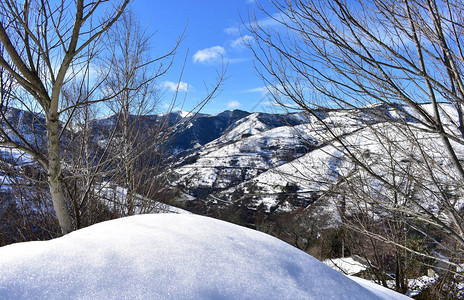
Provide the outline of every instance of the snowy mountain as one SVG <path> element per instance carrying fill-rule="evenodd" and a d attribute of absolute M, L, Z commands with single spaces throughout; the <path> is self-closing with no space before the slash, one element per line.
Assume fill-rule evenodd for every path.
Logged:
<path fill-rule="evenodd" d="M 361 110 L 335 110 L 319 111 L 317 117 L 324 120 L 325 126 L 316 121 L 315 117 L 303 114 L 271 115 L 257 113 L 248 115 L 229 126 L 220 137 L 197 147 L 190 153 L 181 157 L 171 170 L 172 184 L 180 189 L 186 196 L 179 199 L 186 199 L 184 206 L 193 208 L 210 210 L 214 207 L 219 210 L 234 206 L 245 208 L 252 214 L 259 208 L 269 213 L 275 211 L 288 212 L 300 207 L 305 207 L 322 197 L 341 178 L 348 176 L 356 167 L 347 157 L 346 149 L 341 144 L 348 145 L 351 152 L 355 153 L 380 176 L 390 176 L 387 169 L 391 161 L 395 161 L 417 177 L 427 178 L 421 156 L 417 149 L 418 145 L 429 155 L 435 157 L 440 169 L 451 168 L 452 163 L 442 154 L 446 152 L 440 143 L 438 135 L 423 129 L 411 110 L 406 117 L 406 108 L 400 107 L 395 109 L 378 106 Z M 456 116 L 449 114 L 447 124 L 452 130 L 457 131 Z M 324 209 L 330 211 L 332 218 L 336 218 L 336 208 L 325 202 Z M 413 126 L 409 127 L 399 124 L 391 126 L 395 119 L 404 119 Z M 455 146 L 461 159 L 464 159 L 464 146 L 456 143 Z M 386 137 L 395 145 L 396 149 L 387 149 L 387 145 L 383 144 Z M 425 192 L 420 196 L 431 199 Z M 427 105 L 422 105 L 425 110 L 431 110 Z M 447 110 L 447 106 L 443 105 L 442 109 Z M 374 186 L 380 183 L 372 182 Z M 409 157 L 405 153 L 411 153 Z"/>
<path fill-rule="evenodd" d="M 361 279 L 348 277 L 331 269 L 309 255 L 273 237 L 253 230 L 210 218 L 193 215 L 160 214 L 156 215 L 142 215 L 104 222 L 72 233 L 60 238 L 48 241 L 19 243 L 0 248 L 0 298 L 5 299 L 211 299 L 392 299 L 410 299 L 405 296 Z"/>
<path fill-rule="evenodd" d="M 363 155 L 369 154 L 370 164 L 378 164 L 377 170 L 382 174 L 383 155 L 385 151 L 376 136 L 381 131 L 407 148 L 414 145 L 401 140 L 402 136 L 384 121 L 405 118 L 410 124 L 421 125 L 411 116 L 405 117 L 406 112 L 413 114 L 406 108 L 399 107 L 395 109 L 378 106 L 359 110 L 319 110 L 312 116 L 303 113 L 285 114 L 250 113 L 238 110 L 226 111 L 213 115 L 199 114 L 194 119 L 182 112 L 159 115 L 137 116 L 136 121 L 140 128 L 152 128 L 164 122 L 169 126 L 176 126 L 175 135 L 156 148 L 156 153 L 146 153 L 147 158 L 158 156 L 160 150 L 169 175 L 170 188 L 177 189 L 181 196 L 176 199 L 176 204 L 199 213 L 216 215 L 225 210 L 239 210 L 248 215 L 255 215 L 258 211 L 271 212 L 290 212 L 300 207 L 306 207 L 318 199 L 344 174 L 349 173 L 353 166 L 347 159 L 339 142 L 333 139 L 334 134 L 341 138 Z M 12 123 L 18 124 L 18 129 L 36 143 L 43 145 L 44 141 L 33 139 L 34 133 L 43 138 L 43 118 L 18 110 L 12 110 L 10 118 Z M 117 115 L 94 120 L 90 124 L 92 140 L 96 143 L 95 153 L 102 152 L 117 120 Z M 12 162 L 30 161 L 28 157 L 12 150 L 2 150 L 3 161 Z M 440 153 L 444 150 L 432 142 L 437 139 L 432 133 L 424 136 L 419 127 L 415 134 L 426 140 L 431 153 Z M 322 203 L 324 213 L 331 214 L 331 219 L 336 219 L 336 208 L 329 203 Z M 456 116 L 449 114 L 448 126 L 454 128 Z M 3 172 L 3 188 L 11 181 Z M 407 162 L 409 158 L 399 156 L 396 160 Z M 253 227 L 253 218 L 244 222 Z M 315 119 L 324 119 L 324 126 Z M 426 105 L 422 105 L 426 111 L 431 109 Z M 445 166 L 450 161 L 442 161 Z M 464 154 L 464 149 L 459 153 Z"/>
<path fill-rule="evenodd" d="M 313 117 L 303 114 L 272 115 L 268 114 L 255 113 L 246 116 L 229 126 L 220 137 L 196 148 L 186 156 L 180 157 L 179 161 L 172 169 L 172 183 L 182 191 L 200 201 L 214 203 L 231 204 L 238 201 L 246 202 L 247 207 L 254 209 L 262 203 L 269 212 L 271 208 L 287 211 L 299 206 L 305 206 L 313 201 L 317 189 L 306 189 L 293 201 L 283 201 L 279 204 L 281 194 L 291 189 L 302 191 L 300 186 L 295 186 L 294 177 L 300 177 L 299 173 L 309 168 L 305 165 L 308 158 L 326 152 L 332 141 L 327 138 L 327 129 L 318 125 Z M 367 122 L 372 123 L 373 115 L 369 113 L 356 113 L 344 111 L 320 111 L 318 117 L 323 118 L 333 131 L 338 131 L 340 136 L 354 134 L 366 126 Z M 324 162 L 330 158 L 331 154 L 324 156 Z M 310 169 L 319 166 L 313 165 Z"/>
<path fill-rule="evenodd" d="M 156 148 L 155 157 L 161 150 L 164 161 L 168 167 L 171 186 L 179 190 L 182 195 L 178 200 L 189 200 L 178 204 L 195 209 L 212 206 L 221 209 L 226 206 L 235 205 L 254 210 L 261 205 L 265 211 L 291 211 L 299 207 L 304 207 L 318 199 L 337 179 L 342 172 L 349 172 L 350 167 L 339 141 L 332 139 L 334 134 L 343 139 L 361 153 L 370 154 L 371 160 L 376 157 L 380 160 L 385 151 L 376 136 L 381 131 L 406 147 L 414 147 L 409 142 L 402 140 L 401 132 L 397 132 L 385 121 L 406 118 L 409 123 L 414 124 L 419 122 L 404 113 L 414 114 L 407 108 L 399 107 L 395 109 L 378 106 L 358 110 L 315 110 L 316 117 L 325 121 L 325 127 L 313 117 L 303 113 L 285 114 L 250 113 L 238 110 L 226 111 L 213 115 L 199 114 L 194 118 L 182 112 L 134 117 L 140 128 L 152 128 L 166 121 L 167 127 L 176 125 L 175 135 Z M 44 121 L 42 116 L 19 110 L 12 109 L 8 118 L 12 124 L 17 124 L 17 130 L 26 136 L 25 140 L 42 149 L 45 143 Z M 108 117 L 91 121 L 90 125 L 92 138 L 96 145 L 95 153 L 103 150 L 114 126 L 118 122 L 116 114 Z M 30 161 L 28 157 L 15 150 L 2 149 L 3 162 L 17 164 Z M 444 149 L 432 142 L 438 138 L 432 134 L 423 134 L 418 126 L 416 134 L 426 141 L 431 153 L 442 153 Z M 449 112 L 447 120 L 449 128 L 457 128 L 456 117 Z M 460 152 L 464 157 L 464 147 L 456 145 Z M 4 187 L 11 180 L 5 176 Z M 408 158 L 398 157 L 398 161 L 407 161 Z M 423 105 L 424 110 L 432 110 L 427 105 Z M 441 161 L 446 165 L 450 161 Z"/>

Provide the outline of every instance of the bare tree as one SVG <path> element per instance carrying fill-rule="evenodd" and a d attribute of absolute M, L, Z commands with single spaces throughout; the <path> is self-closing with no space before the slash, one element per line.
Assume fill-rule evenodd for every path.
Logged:
<path fill-rule="evenodd" d="M 67 206 L 62 184 L 61 145 L 60 138 L 63 128 L 60 128 L 60 118 L 63 112 L 74 107 L 63 107 L 62 94 L 63 88 L 69 80 L 78 77 L 85 59 L 92 56 L 102 35 L 117 21 L 128 5 L 129 0 L 116 2 L 100 1 L 86 3 L 82 0 L 73 2 L 64 1 L 57 3 L 33 1 L 18 2 L 14 1 L 1 1 L 1 11 L 0 42 L 4 50 L 0 59 L 0 65 L 10 76 L 15 89 L 10 91 L 9 100 L 17 101 L 19 107 L 26 108 L 32 112 L 39 110 L 45 114 L 45 126 L 47 134 L 47 149 L 45 153 L 33 145 L 12 126 L 8 128 L 16 135 L 16 139 L 8 132 L 2 131 L 2 145 L 19 149 L 34 157 L 47 171 L 48 183 L 54 207 L 62 232 L 65 234 L 73 230 L 72 218 Z M 75 107 L 82 105 L 88 100 L 84 98 L 83 103 L 76 103 Z M 8 103 L 3 102 L 3 112 Z"/>
<path fill-rule="evenodd" d="M 122 17 L 122 22 L 114 27 L 109 36 L 108 45 L 112 50 L 106 64 L 112 67 L 114 71 L 108 77 L 104 84 L 105 88 L 110 94 L 127 85 L 141 87 L 137 89 L 128 89 L 121 93 L 110 102 L 108 102 L 110 110 L 117 116 L 117 126 L 115 140 L 110 150 L 111 155 L 115 156 L 114 166 L 121 171 L 116 173 L 114 178 L 124 190 L 124 210 L 124 214 L 133 215 L 135 210 L 137 196 L 135 194 L 140 191 L 142 176 L 138 176 L 145 172 L 147 182 L 153 182 L 155 175 L 151 174 L 152 178 L 148 177 L 150 172 L 140 164 L 140 160 L 143 156 L 143 152 L 154 154 L 150 149 L 154 150 L 157 144 L 157 140 L 164 129 L 161 121 L 156 127 L 154 123 L 149 127 L 142 123 L 144 115 L 154 114 L 160 97 L 156 95 L 157 89 L 154 80 L 165 73 L 170 68 L 161 64 L 155 71 L 147 68 L 149 57 L 147 56 L 150 39 L 141 30 L 132 14 L 127 14 Z M 145 166 L 150 165 L 149 161 L 145 161 Z M 140 84 L 147 81 L 151 84 Z"/>
<path fill-rule="evenodd" d="M 156 129 L 148 135 L 133 121 L 133 116 L 151 112 L 148 108 L 156 105 L 156 79 L 168 70 L 181 39 L 173 46 L 173 51 L 151 60 L 147 55 L 149 38 L 139 31 L 130 32 L 134 28 L 126 11 L 130 0 L 112 1 L 102 0 L 87 2 L 82 0 L 57 2 L 28 0 L 23 2 L 11 1 L 1 1 L 0 51 L 1 91 L 0 115 L 2 124 L 0 131 L 0 146 L 32 157 L 43 169 L 56 216 L 63 234 L 91 223 L 99 219 L 98 187 L 104 179 L 109 179 L 117 173 L 129 175 L 125 183 L 135 182 L 133 168 L 138 159 L 184 126 L 186 118 L 173 125 L 162 120 L 157 123 Z M 105 145 L 96 145 L 92 123 L 97 108 L 108 102 L 114 103 L 117 122 L 110 128 Z M 190 118 L 209 101 L 217 91 L 224 73 L 191 114 Z M 14 115 L 24 110 L 33 120 L 28 127 L 21 119 L 22 114 Z M 127 146 L 117 153 L 110 153 L 119 140 Z M 152 142 L 149 146 L 141 142 L 141 138 Z M 108 46 L 108 37 L 114 38 L 112 46 Z M 177 105 L 175 95 L 170 110 Z M 112 30 L 122 17 L 123 21 L 116 29 Z M 125 128 L 123 136 L 118 136 L 121 128 Z M 136 151 L 128 147 L 138 145 Z M 22 171 L 21 176 L 27 178 L 27 174 Z M 14 169 L 19 172 L 22 168 L 18 167 Z"/>
<path fill-rule="evenodd" d="M 403 219 L 410 229 L 425 236 L 447 253 L 448 258 L 442 262 L 457 265 L 464 259 L 464 220 L 462 216 L 462 203 L 464 172 L 463 164 L 464 126 L 463 106 L 464 96 L 463 71 L 463 2 L 458 0 L 347 1 L 346 0 L 271 1 L 273 10 L 261 8 L 272 22 L 261 22 L 253 16 L 247 26 L 255 38 L 248 44 L 256 56 L 257 68 L 278 104 L 291 108 L 296 106 L 309 114 L 315 126 L 322 126 L 325 140 L 333 139 L 335 148 L 352 163 L 337 175 L 340 181 L 334 181 L 330 195 L 343 195 L 347 189 L 340 187 L 350 185 L 351 199 L 354 205 L 362 205 L 374 210 L 380 208 Z M 372 140 L 371 150 L 359 141 L 344 134 L 343 126 L 335 126 L 330 118 L 321 118 L 321 108 L 363 115 L 358 130 L 363 130 L 364 142 Z M 371 237 L 410 252 L 440 260 L 439 256 L 427 251 L 419 251 L 401 241 L 365 228 L 358 222 L 355 229 Z M 452 239 L 454 246 L 446 245 L 435 239 L 431 227 Z M 362 187 L 354 188 L 356 180 Z"/>

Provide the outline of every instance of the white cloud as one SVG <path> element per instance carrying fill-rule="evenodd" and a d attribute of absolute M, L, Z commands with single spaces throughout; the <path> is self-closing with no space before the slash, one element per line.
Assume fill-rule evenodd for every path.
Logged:
<path fill-rule="evenodd" d="M 281 21 L 282 22 L 284 22 L 287 18 L 278 14 L 276 14 L 272 17 L 268 17 L 261 19 L 257 21 L 257 25 L 263 28 L 269 27 L 273 27 L 282 25 Z"/>
<path fill-rule="evenodd" d="M 237 101 L 230 101 L 228 104 L 228 108 L 237 108 L 241 106 L 241 103 Z"/>
<path fill-rule="evenodd" d="M 265 17 L 260 19 L 250 20 L 250 22 L 244 25 L 238 24 L 225 28 L 224 31 L 227 34 L 233 36 L 240 36 L 243 31 L 247 31 L 246 28 L 261 27 L 265 28 L 276 27 L 281 26 L 286 23 L 291 24 L 291 22 L 288 17 L 286 12 L 282 13 L 276 13 L 271 16 Z M 247 4 L 255 4 L 257 0 L 247 0 Z"/>
<path fill-rule="evenodd" d="M 271 85 L 267 85 L 269 86 L 266 86 L 250 89 L 243 91 L 246 93 L 259 93 L 263 96 L 266 96 L 270 94 L 279 94 L 279 91 L 283 89 L 281 85 L 277 85 L 273 86 Z"/>
<path fill-rule="evenodd" d="M 224 29 L 224 31 L 226 34 L 235 36 L 240 35 L 240 29 L 238 25 L 236 26 L 229 27 Z"/>
<path fill-rule="evenodd" d="M 267 28 L 277 27 L 282 26 L 285 24 L 291 24 L 293 23 L 289 18 L 286 11 L 283 12 L 279 12 L 275 13 L 271 16 L 265 17 L 264 18 L 251 20 L 245 27 L 247 28 L 251 27 L 252 28 L 256 27 Z"/>
<path fill-rule="evenodd" d="M 260 93 L 264 94 L 269 92 L 267 91 L 269 91 L 267 87 L 259 87 L 257 88 L 249 89 L 244 92 L 251 93 Z"/>
<path fill-rule="evenodd" d="M 221 60 L 224 56 L 225 54 L 225 50 L 223 47 L 219 46 L 213 46 L 215 47 L 208 48 L 201 50 L 197 51 L 193 56 L 193 59 L 194 63 L 203 63 L 205 64 L 217 62 Z"/>
<path fill-rule="evenodd" d="M 232 48 L 237 49 L 243 49 L 247 43 L 250 43 L 253 39 L 253 37 L 249 35 L 244 35 L 246 36 L 240 37 L 232 41 L 231 44 Z"/>
<path fill-rule="evenodd" d="M 188 90 L 192 87 L 187 83 L 182 81 L 177 83 L 170 81 L 163 81 L 161 85 L 162 87 L 167 89 L 173 92 L 188 92 Z"/>

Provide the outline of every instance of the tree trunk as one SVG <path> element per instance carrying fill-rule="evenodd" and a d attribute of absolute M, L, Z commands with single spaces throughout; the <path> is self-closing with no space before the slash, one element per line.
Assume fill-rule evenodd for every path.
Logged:
<path fill-rule="evenodd" d="M 72 221 L 66 202 L 62 187 L 62 181 L 60 176 L 61 168 L 59 134 L 59 123 L 57 117 L 47 117 L 48 145 L 48 156 L 49 160 L 48 171 L 48 183 L 54 208 L 62 233 L 67 234 L 73 230 Z"/>

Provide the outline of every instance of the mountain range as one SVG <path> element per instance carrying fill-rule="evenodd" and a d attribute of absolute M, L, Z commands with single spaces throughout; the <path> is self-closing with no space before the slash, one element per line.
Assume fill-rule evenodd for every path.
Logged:
<path fill-rule="evenodd" d="M 164 175 L 167 179 L 168 188 L 176 191 L 176 196 L 167 202 L 194 212 L 227 219 L 239 215 L 239 223 L 254 227 L 257 215 L 291 212 L 301 208 L 319 207 L 314 213 L 328 215 L 330 226 L 337 218 L 338 211 L 333 203 L 324 202 L 324 196 L 340 178 L 340 174 L 347 173 L 354 168 L 340 144 L 342 140 L 350 143 L 370 165 L 375 165 L 380 175 L 383 171 L 381 166 L 386 164 L 384 146 L 378 136 L 380 131 L 394 139 L 403 139 L 397 126 L 390 126 L 395 119 L 401 119 L 415 126 L 419 135 L 420 120 L 414 119 L 414 114 L 405 107 L 390 108 L 381 106 L 374 106 L 355 110 L 315 110 L 313 114 L 301 113 L 275 114 L 257 112 L 253 113 L 238 110 L 226 111 L 213 115 L 199 114 L 194 117 L 183 111 L 160 115 L 138 116 L 137 121 L 141 128 L 151 128 L 165 122 L 174 133 L 155 150 L 163 153 Z M 14 109 L 10 114 L 11 122 L 32 142 L 43 146 L 43 141 L 34 137 L 45 137 L 43 118 L 39 115 L 32 117 L 30 113 Z M 102 148 L 118 118 L 114 115 L 92 121 L 92 140 Z M 442 147 L 429 142 L 438 138 L 431 132 L 425 139 L 431 153 L 443 153 Z M 4 161 L 25 157 L 5 150 L 1 151 Z M 409 158 L 397 157 L 397 162 L 404 165 L 410 163 Z M 9 177 L 2 172 L 3 188 L 8 187 Z M 448 127 L 456 127 L 453 116 L 449 114 Z M 411 146 L 411 141 L 398 140 L 397 144 L 403 144 L 406 148 Z M 459 155 L 464 154 L 464 149 L 458 145 Z M 444 158 L 442 166 L 452 164 Z M 448 110 L 449 106 L 443 105 L 442 110 Z M 430 109 L 425 104 L 423 109 Z"/>

